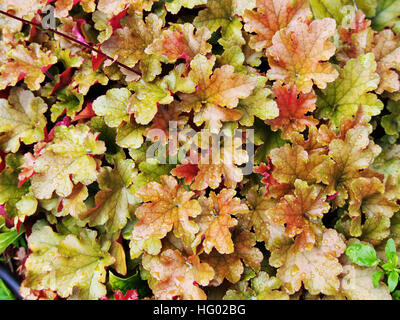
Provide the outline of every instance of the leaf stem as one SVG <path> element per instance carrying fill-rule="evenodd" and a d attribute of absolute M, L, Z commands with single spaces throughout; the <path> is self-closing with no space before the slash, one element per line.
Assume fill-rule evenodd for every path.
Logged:
<path fill-rule="evenodd" d="M 104 53 L 100 50 L 87 44 L 80 41 L 68 35 L 58 31 L 56 29 L 50 28 L 44 28 L 41 24 L 21 18 L 13 15 L 9 13 L 2 10 L 0 10 L 0 14 L 2 14 L 14 19 L 34 26 L 42 30 L 47 31 L 47 30 L 52 32 L 53 33 L 65 38 L 72 42 L 76 43 L 90 50 L 102 55 L 108 59 L 115 62 L 118 65 L 138 75 L 138 76 L 142 76 L 141 72 L 136 71 L 132 68 L 116 60 Z"/>

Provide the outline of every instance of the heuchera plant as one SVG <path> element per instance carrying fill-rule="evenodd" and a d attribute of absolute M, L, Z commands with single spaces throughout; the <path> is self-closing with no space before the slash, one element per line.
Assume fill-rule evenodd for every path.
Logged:
<path fill-rule="evenodd" d="M 0 0 L 0 257 L 22 281 L 20 293 L 24 299 L 99 299 L 103 300 L 182 299 L 399 299 L 398 283 L 399 271 L 396 249 L 400 244 L 400 33 L 400 0 Z M 0 280 L 0 299 L 14 299 L 11 292 Z"/>

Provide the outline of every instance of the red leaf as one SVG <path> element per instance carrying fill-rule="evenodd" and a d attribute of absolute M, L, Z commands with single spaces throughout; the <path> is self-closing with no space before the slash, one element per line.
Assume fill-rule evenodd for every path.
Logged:
<path fill-rule="evenodd" d="M 26 74 L 27 73 L 21 72 L 18 77 L 17 83 L 18 82 L 25 78 Z"/>
<path fill-rule="evenodd" d="M 72 76 L 72 67 L 69 67 L 68 69 L 63 72 L 60 76 L 60 79 L 58 83 L 56 83 L 51 93 L 51 95 L 60 90 L 66 86 L 71 82 Z"/>
<path fill-rule="evenodd" d="M 88 45 L 87 41 L 86 40 L 82 34 L 81 32 L 81 28 L 83 24 L 86 24 L 86 21 L 82 19 L 76 21 L 77 23 L 78 24 L 74 26 L 72 30 L 72 32 L 76 37 L 77 40 L 87 45 Z"/>
<path fill-rule="evenodd" d="M 192 183 L 194 179 L 197 175 L 199 171 L 198 165 L 189 163 L 187 164 L 183 164 L 178 166 L 170 172 L 174 175 L 179 178 L 184 178 L 184 182 L 188 185 Z"/>
<path fill-rule="evenodd" d="M 3 171 L 4 167 L 5 169 L 5 165 L 6 163 L 5 158 L 7 154 L 0 150 L 0 156 L 1 160 L 0 165 L 0 172 Z"/>
<path fill-rule="evenodd" d="M 273 165 L 272 164 L 268 164 L 262 163 L 259 166 L 255 167 L 254 168 L 254 172 L 262 175 L 265 177 L 260 181 L 265 184 L 266 188 L 265 194 L 268 194 L 270 186 L 278 184 L 278 182 L 273 178 L 272 173 L 273 169 Z"/>
<path fill-rule="evenodd" d="M 138 294 L 136 290 L 134 288 L 133 290 L 129 290 L 127 291 L 125 296 L 119 291 L 116 292 L 114 296 L 115 298 L 115 300 L 138 300 Z"/>
<path fill-rule="evenodd" d="M 28 216 L 23 223 L 25 231 L 26 236 L 28 239 L 32 232 L 32 228 L 35 223 L 36 223 L 37 219 L 36 217 Z"/>
<path fill-rule="evenodd" d="M 114 295 L 114 300 L 138 300 L 138 294 L 136 290 L 134 289 L 132 290 L 128 290 L 124 296 L 121 291 L 118 290 Z M 106 296 L 103 296 L 98 299 L 100 300 L 113 300 L 106 297 Z"/>
<path fill-rule="evenodd" d="M 109 20 L 110 24 L 111 25 L 113 30 L 115 30 L 119 28 L 122 28 L 120 21 L 125 15 L 126 17 L 127 11 L 129 9 L 125 9 L 116 16 Z"/>
<path fill-rule="evenodd" d="M 44 73 L 53 65 L 51 64 L 40 68 L 40 70 Z"/>
<path fill-rule="evenodd" d="M 20 229 L 23 224 L 19 219 L 17 222 L 16 229 L 16 230 L 19 234 L 20 230 Z"/>
<path fill-rule="evenodd" d="M 92 108 L 92 102 L 88 102 L 86 106 L 80 113 L 76 115 L 72 121 L 73 122 L 80 121 L 78 120 L 85 119 L 89 119 L 96 115 Z"/>
<path fill-rule="evenodd" d="M 58 206 L 57 211 L 57 212 L 61 212 L 63 208 L 63 203 L 61 200 Z"/>
<path fill-rule="evenodd" d="M 32 40 L 37 34 L 37 27 L 35 25 L 31 25 L 30 36 L 30 41 L 32 41 Z M 32 22 L 36 23 L 40 22 L 37 19 L 36 15 L 32 20 Z M 41 10 L 39 10 L 39 15 L 41 12 Z"/>
<path fill-rule="evenodd" d="M 13 220 L 8 217 L 6 213 L 4 207 L 6 206 L 4 205 L 0 205 L 0 216 L 3 216 L 5 219 L 6 226 L 7 228 L 11 228 L 15 225 L 14 224 Z"/>
<path fill-rule="evenodd" d="M 6 89 L 2 90 L 0 90 L 0 97 L 1 99 L 5 99 L 8 100 L 9 95 L 11 87 L 7 87 Z"/>
<path fill-rule="evenodd" d="M 93 52 L 91 53 L 92 59 L 92 68 L 95 73 L 101 65 L 106 59 L 106 56 L 98 53 Z"/>

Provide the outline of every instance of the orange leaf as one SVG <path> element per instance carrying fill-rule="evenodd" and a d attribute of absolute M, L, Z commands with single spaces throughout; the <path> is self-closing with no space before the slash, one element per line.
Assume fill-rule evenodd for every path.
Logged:
<path fill-rule="evenodd" d="M 169 300 L 178 298 L 185 300 L 191 299 L 196 300 L 205 300 L 207 297 L 203 290 L 199 288 L 199 284 L 206 287 L 214 276 L 214 270 L 206 263 L 201 263 L 198 256 L 193 256 L 186 258 L 177 250 L 168 249 L 164 251 L 158 256 L 153 256 L 146 254 L 143 255 L 142 262 L 143 268 L 149 271 L 151 276 L 157 281 L 151 285 L 156 299 Z"/>
<path fill-rule="evenodd" d="M 314 127 L 310 127 L 308 132 L 307 139 L 305 139 L 303 134 L 296 132 L 292 133 L 291 138 L 290 136 L 291 141 L 294 145 L 298 145 L 302 147 L 306 151 L 307 151 L 309 155 L 316 154 L 326 154 L 328 151 L 327 145 L 330 144 L 323 139 L 330 141 L 326 136 L 322 136 L 324 132 L 320 132 L 314 125 Z M 329 133 L 329 138 L 333 134 L 333 138 L 337 137 L 328 129 L 327 133 Z"/>
<path fill-rule="evenodd" d="M 191 70 L 188 77 L 197 85 L 196 92 L 188 94 L 178 94 L 186 111 L 194 110 L 198 112 L 205 107 L 214 108 L 207 111 L 201 115 L 197 115 L 194 122 L 198 125 L 203 123 L 204 121 L 219 124 L 222 119 L 227 118 L 225 121 L 231 121 L 241 117 L 242 114 L 237 110 L 229 112 L 224 110 L 225 107 L 230 109 L 237 108 L 240 99 L 244 99 L 250 96 L 257 84 L 257 79 L 241 73 L 236 73 L 234 67 L 230 65 L 225 65 L 213 71 L 215 60 L 215 56 L 208 58 L 202 55 L 197 55 L 191 62 Z M 216 112 L 217 116 L 216 119 L 208 114 Z"/>
<path fill-rule="evenodd" d="M 379 94 L 381 94 L 385 91 L 390 92 L 396 92 L 400 90 L 400 78 L 399 74 L 400 70 L 400 35 L 395 35 L 392 30 L 384 30 L 376 35 L 374 40 L 372 52 L 374 53 L 377 63 L 377 72 L 381 79 L 378 89 L 375 91 Z"/>
<path fill-rule="evenodd" d="M 170 128 L 170 122 L 175 121 L 178 128 L 182 128 L 188 120 L 186 116 L 181 115 L 182 111 L 178 103 L 174 102 L 167 106 L 158 106 L 158 111 L 152 121 L 152 126 L 147 130 L 150 132 L 155 129 L 164 131 L 165 136 L 161 137 L 149 136 L 152 141 L 157 141 L 155 140 L 162 139 L 162 143 L 166 143 L 169 138 Z M 165 137 L 165 142 L 164 139 L 163 138 Z"/>
<path fill-rule="evenodd" d="M 274 221 L 279 224 L 286 226 L 286 234 L 292 238 L 298 235 L 302 236 L 296 239 L 296 243 L 300 248 L 304 248 L 310 250 L 313 246 L 316 239 L 315 234 L 321 227 L 323 214 L 328 212 L 330 207 L 326 201 L 326 195 L 324 195 L 322 187 L 314 185 L 310 186 L 305 182 L 297 179 L 294 184 L 295 188 L 294 195 L 289 194 L 282 198 L 279 204 L 268 211 Z"/>
<path fill-rule="evenodd" d="M 306 113 L 314 111 L 316 107 L 315 103 L 317 99 L 315 94 L 313 92 L 306 94 L 297 91 L 295 84 L 290 87 L 277 84 L 274 85 L 274 93 L 277 98 L 277 102 L 279 110 L 279 116 L 272 120 L 266 120 L 267 124 L 271 125 L 272 130 L 275 131 L 281 129 L 284 138 L 288 138 L 292 132 L 297 131 L 302 132 L 308 127 L 315 126 L 319 122 L 311 116 L 306 116 Z"/>
<path fill-rule="evenodd" d="M 202 260 L 209 264 L 215 271 L 215 276 L 209 284 L 216 287 L 220 286 L 225 278 L 231 283 L 237 283 L 240 279 L 244 271 L 244 266 L 240 259 L 234 254 L 219 254 L 217 251 L 213 250 L 209 255 L 205 255 Z"/>
<path fill-rule="evenodd" d="M 232 110 L 227 108 L 223 108 L 212 104 L 209 104 L 201 109 L 194 117 L 194 122 L 197 126 L 201 126 L 205 121 L 206 125 L 205 128 L 210 130 L 211 132 L 218 133 L 220 128 L 222 127 L 222 122 L 239 121 L 242 117 L 242 111 L 235 109 Z"/>
<path fill-rule="evenodd" d="M 242 169 L 237 167 L 247 162 L 249 158 L 247 152 L 242 149 L 242 139 L 237 137 L 231 142 L 224 143 L 220 150 L 213 147 L 210 149 L 205 149 L 209 152 L 201 156 L 198 162 L 199 171 L 191 187 L 195 190 L 203 190 L 210 186 L 213 189 L 218 188 L 221 183 L 223 175 L 224 181 L 224 185 L 229 188 L 235 188 L 237 184 L 243 179 L 243 174 Z"/>
<path fill-rule="evenodd" d="M 327 178 L 324 174 L 323 169 L 323 165 L 328 159 L 327 155 L 315 154 L 309 155 L 307 151 L 300 145 L 294 145 L 292 146 L 286 145 L 280 148 L 273 149 L 270 154 L 271 161 L 274 166 L 273 177 L 280 183 L 285 183 L 294 184 L 297 178 L 310 183 L 321 182 L 321 181 L 326 182 Z"/>
<path fill-rule="evenodd" d="M 313 16 L 309 8 L 308 0 L 300 0 L 296 1 L 288 0 L 257 0 L 256 11 L 246 10 L 244 15 L 245 25 L 244 27 L 247 32 L 252 33 L 256 33 L 256 35 L 251 36 L 249 44 L 251 48 L 260 51 L 269 47 L 272 45 L 272 39 L 276 32 L 283 28 L 287 27 L 293 20 L 300 20 L 307 21 Z"/>
<path fill-rule="evenodd" d="M 335 198 L 335 204 L 342 207 L 348 197 L 348 192 L 351 182 L 362 175 L 362 170 L 367 169 L 372 163 L 377 155 L 381 152 L 381 148 L 369 139 L 369 135 L 372 129 L 369 125 L 359 125 L 347 131 L 345 136 L 341 139 L 335 139 L 330 142 L 329 147 L 329 155 L 331 159 L 326 162 L 323 167 L 329 183 L 330 187 L 338 192 L 338 197 Z"/>
<path fill-rule="evenodd" d="M 278 278 L 283 281 L 284 286 L 291 295 L 301 289 L 302 282 L 305 288 L 312 294 L 317 294 L 322 293 L 326 295 L 333 295 L 337 294 L 340 286 L 340 281 L 338 277 L 341 273 L 343 269 L 337 258 L 344 252 L 346 246 L 341 237 L 334 229 L 328 229 L 324 231 L 320 248 L 313 247 L 311 251 L 298 251 L 295 245 L 285 252 L 285 257 L 282 264 L 277 273 Z"/>
<path fill-rule="evenodd" d="M 184 24 L 176 24 L 161 33 L 163 34 L 146 49 L 146 53 L 163 55 L 167 57 L 169 63 L 173 63 L 182 58 L 189 62 L 198 54 L 205 55 L 211 51 L 211 45 L 207 42 L 211 36 L 210 31 L 206 28 L 201 28 L 195 34 L 195 29 L 193 25 L 189 23 Z"/>
<path fill-rule="evenodd" d="M 8 86 L 15 86 L 17 82 L 23 79 L 30 90 L 36 90 L 40 89 L 40 84 L 45 80 L 45 76 L 42 70 L 46 69 L 57 62 L 57 58 L 52 55 L 51 51 L 42 51 L 41 46 L 36 43 L 32 43 L 28 46 L 18 45 L 14 48 L 6 46 L 2 43 L 0 46 L 0 59 L 1 63 L 0 70 L 0 90 L 4 89 Z"/>
<path fill-rule="evenodd" d="M 198 231 L 198 226 L 191 218 L 198 216 L 201 212 L 201 208 L 197 200 L 189 200 L 194 196 L 194 192 L 187 192 L 183 186 L 178 184 L 174 177 L 168 176 L 161 176 L 161 184 L 155 182 L 151 182 L 140 188 L 135 194 L 145 202 L 138 208 L 135 213 L 139 221 L 135 224 L 132 235 L 132 240 L 146 240 L 152 237 L 160 239 L 164 238 L 169 231 L 173 230 L 175 236 L 184 240 L 185 244 L 190 245 Z"/>
<path fill-rule="evenodd" d="M 398 195 L 397 193 L 392 194 L 389 192 L 391 186 L 387 182 L 386 186 L 376 177 L 369 178 L 361 177 L 353 180 L 350 186 L 350 198 L 349 213 L 352 218 L 355 218 L 361 215 L 361 211 L 365 214 L 367 218 L 380 217 L 386 217 L 390 218 L 400 209 L 396 202 Z"/>
<path fill-rule="evenodd" d="M 214 250 L 209 255 L 202 257 L 202 260 L 208 263 L 215 271 L 215 275 L 210 284 L 214 286 L 219 286 L 223 281 L 225 279 L 232 283 L 237 283 L 240 279 L 244 271 L 243 263 L 256 271 L 260 270 L 262 259 L 263 261 L 263 254 L 259 249 L 255 247 L 256 242 L 256 238 L 254 234 L 248 231 L 243 231 L 236 234 L 234 239 L 235 249 L 232 254 L 221 254 Z"/>
<path fill-rule="evenodd" d="M 335 20 L 328 18 L 320 20 L 315 20 L 309 24 L 297 21 L 288 27 L 277 32 L 272 41 L 273 45 L 267 50 L 269 61 L 271 68 L 267 74 L 271 80 L 278 80 L 290 84 L 297 83 L 297 89 L 302 92 L 307 93 L 311 91 L 313 84 L 317 85 L 320 89 L 326 88 L 327 84 L 334 81 L 339 75 L 338 71 L 327 61 L 335 54 L 336 48 L 334 44 L 328 40 L 334 35 L 336 27 Z"/>
<path fill-rule="evenodd" d="M 195 245 L 199 244 L 203 239 L 203 246 L 206 253 L 210 253 L 214 247 L 222 254 L 231 254 L 234 250 L 234 246 L 231 233 L 231 228 L 237 225 L 237 220 L 231 216 L 248 212 L 247 206 L 241 202 L 240 198 L 234 198 L 236 191 L 229 189 L 224 189 L 217 195 L 212 191 L 209 198 L 200 198 L 200 202 L 202 207 L 202 214 L 196 219 L 200 228 L 200 232 L 196 237 Z"/>
<path fill-rule="evenodd" d="M 350 24 L 347 29 L 342 26 L 339 27 L 338 30 L 340 37 L 341 41 L 345 42 L 347 44 L 351 44 L 352 42 L 352 36 L 361 32 L 365 30 L 371 25 L 371 21 L 367 19 L 366 18 L 365 14 L 360 10 L 358 10 L 355 15 L 354 19 L 350 22 Z"/>

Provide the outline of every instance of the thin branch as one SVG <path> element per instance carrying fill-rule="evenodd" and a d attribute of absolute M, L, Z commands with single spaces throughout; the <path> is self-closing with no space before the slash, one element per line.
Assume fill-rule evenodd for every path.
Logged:
<path fill-rule="evenodd" d="M 51 28 L 44 28 L 41 24 L 21 18 L 8 13 L 0 9 L 0 13 L 16 20 L 29 24 L 38 28 L 44 31 L 49 31 L 60 36 L 69 40 L 70 41 L 80 45 L 87 48 L 88 49 L 97 53 L 114 62 L 118 65 L 138 75 L 138 76 L 142 76 L 141 72 L 136 71 L 132 68 L 122 63 L 115 60 L 111 57 L 104 53 L 98 49 L 80 41 L 68 35 Z"/>

